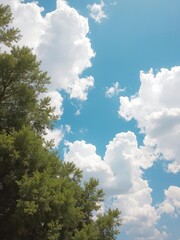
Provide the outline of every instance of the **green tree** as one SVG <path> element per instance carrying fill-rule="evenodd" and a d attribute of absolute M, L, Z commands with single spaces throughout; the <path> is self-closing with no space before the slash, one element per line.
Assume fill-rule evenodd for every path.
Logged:
<path fill-rule="evenodd" d="M 103 214 L 99 215 L 97 219 L 97 223 L 99 235 L 98 240 L 115 240 L 117 235 L 119 234 L 119 230 L 118 228 L 121 224 L 121 219 L 120 221 L 119 215 L 120 213 L 118 209 L 113 209 L 115 210 L 109 209 L 108 210 L 105 214 Z"/>
<path fill-rule="evenodd" d="M 36 135 L 31 129 L 23 127 L 20 131 L 13 131 L 8 135 L 4 130 L 0 135 L 0 181 L 2 184 L 3 189 L 1 190 L 0 207 L 0 224 L 1 226 L 0 231 L 2 236 L 9 236 L 9 234 L 13 234 L 14 237 L 17 228 L 17 231 L 20 226 L 16 226 L 15 215 L 15 211 L 17 211 L 17 202 L 21 197 L 20 193 L 21 193 L 20 181 L 22 181 L 25 177 L 31 179 L 34 175 L 37 170 L 40 173 L 44 173 L 46 172 L 50 175 L 55 177 L 58 174 L 61 163 L 53 153 L 49 151 L 49 149 L 43 146 L 43 141 L 41 137 Z M 16 239 L 11 236 L 11 237 L 7 239 Z M 2 237 L 1 239 L 6 239 Z"/>
<path fill-rule="evenodd" d="M 66 163 L 59 160 L 56 152 L 52 150 L 52 147 L 45 142 L 42 136 L 46 128 L 51 126 L 56 117 L 53 113 L 53 109 L 50 105 L 50 98 L 43 98 L 39 96 L 46 91 L 46 84 L 50 83 L 46 72 L 42 72 L 40 68 L 40 63 L 30 49 L 25 47 L 12 46 L 13 41 L 17 41 L 19 37 L 19 31 L 8 26 L 12 19 L 10 8 L 7 6 L 0 5 L 0 42 L 10 46 L 10 52 L 0 52 L 0 239 L 5 240 L 72 240 L 104 240 L 116 239 L 121 222 L 119 210 L 110 210 L 100 215 L 96 214 L 104 200 L 104 195 L 103 190 L 98 187 L 99 181 L 92 178 L 87 182 L 83 182 L 82 172 L 72 163 Z"/>
<path fill-rule="evenodd" d="M 44 146 L 42 138 L 29 128 L 24 127 L 19 131 L 13 131 L 7 134 L 5 131 L 0 134 L 0 151 L 1 155 L 0 168 L 0 182 L 3 183 L 3 190 L 1 190 L 0 207 L 0 233 L 1 239 L 24 239 L 28 240 L 53 239 L 83 239 L 87 235 L 89 239 L 93 240 L 110 239 L 114 239 L 118 232 L 117 228 L 120 222 L 119 211 L 114 212 L 109 210 L 107 213 L 97 216 L 97 221 L 93 220 L 93 215 L 100 207 L 100 203 L 103 202 L 103 191 L 98 188 L 98 181 L 93 178 L 83 184 L 82 172 L 72 163 L 65 163 L 60 161 L 54 152 L 50 151 L 49 148 Z"/>
<path fill-rule="evenodd" d="M 12 21 L 13 20 L 11 10 L 9 6 L 7 5 L 5 5 L 5 6 L 1 4 L 0 7 L 0 42 L 1 42 L 8 46 L 11 46 L 13 42 L 17 42 L 20 38 L 19 30 L 12 27 L 9 27 L 9 25 Z"/>
<path fill-rule="evenodd" d="M 0 132 L 3 128 L 10 132 L 13 129 L 19 130 L 24 125 L 30 126 L 39 133 L 42 133 L 46 127 L 48 127 L 52 121 L 55 117 L 53 114 L 53 110 L 50 104 L 50 97 L 39 98 L 40 94 L 46 92 L 46 86 L 49 82 L 49 78 L 47 77 L 47 73 L 40 71 L 40 62 L 37 61 L 36 57 L 29 48 L 25 47 L 12 47 L 10 54 L 5 52 L 0 54 L 0 117 Z"/>
<path fill-rule="evenodd" d="M 4 129 L 9 132 L 13 129 L 17 130 L 21 129 L 22 125 L 31 126 L 37 133 L 43 133 L 46 127 L 50 127 L 51 123 L 58 117 L 53 114 L 53 109 L 50 105 L 50 97 L 42 97 L 42 94 L 48 91 L 46 87 L 50 80 L 46 72 L 41 71 L 40 67 L 40 63 L 37 59 L 36 55 L 32 53 L 32 50 L 27 47 L 21 47 L 11 45 L 20 38 L 19 29 L 10 28 L 9 25 L 12 21 L 12 14 L 9 5 L 0 5 L 0 42 L 10 47 L 10 53 L 4 52 L 0 53 L 0 132 Z"/>

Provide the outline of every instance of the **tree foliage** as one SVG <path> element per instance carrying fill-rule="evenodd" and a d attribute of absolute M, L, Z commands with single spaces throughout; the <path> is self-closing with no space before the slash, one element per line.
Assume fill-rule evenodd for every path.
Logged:
<path fill-rule="evenodd" d="M 52 122 L 55 118 L 53 110 L 50 106 L 50 98 L 43 98 L 39 96 L 46 91 L 46 84 L 50 83 L 46 73 L 40 70 L 40 62 L 37 61 L 36 57 L 29 48 L 25 47 L 12 46 L 12 42 L 19 38 L 19 31 L 8 26 L 12 19 L 10 8 L 7 6 L 0 5 L 0 41 L 5 44 L 11 47 L 10 52 L 1 52 L 0 55 L 0 227 L 0 239 L 5 240 L 82 240 L 111 240 L 116 239 L 121 222 L 119 209 L 114 210 L 110 209 L 106 212 L 101 214 L 97 214 L 104 199 L 104 194 L 102 190 L 98 188 L 98 180 L 92 178 L 87 182 L 83 182 L 82 172 L 72 163 L 67 163 L 60 161 L 56 153 L 43 141 L 42 134 L 46 128 L 51 126 Z"/>
<path fill-rule="evenodd" d="M 0 42 L 1 42 L 8 46 L 11 46 L 13 42 L 17 42 L 20 38 L 19 30 L 9 26 L 13 19 L 12 16 L 11 10 L 9 6 L 7 5 L 5 5 L 5 6 L 1 4 L 0 7 Z"/>
<path fill-rule="evenodd" d="M 25 47 L 12 47 L 10 53 L 1 53 L 0 58 L 0 113 L 1 117 L 0 122 L 0 130 L 5 129 L 8 131 L 14 129 L 18 130 L 21 129 L 22 125 L 32 126 L 36 132 L 43 132 L 44 130 L 50 123 L 55 117 L 53 114 L 53 110 L 50 104 L 50 98 L 40 98 L 40 94 L 46 92 L 46 86 L 49 82 L 49 78 L 47 77 L 47 73 L 40 70 L 40 62 L 37 61 L 36 57 L 29 48 Z"/>

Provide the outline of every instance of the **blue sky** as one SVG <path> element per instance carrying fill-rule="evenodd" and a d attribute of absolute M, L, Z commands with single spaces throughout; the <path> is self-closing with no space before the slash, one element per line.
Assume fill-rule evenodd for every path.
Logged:
<path fill-rule="evenodd" d="M 52 103 L 60 117 L 53 132 L 48 131 L 48 139 L 54 138 L 61 157 L 66 161 L 74 161 L 84 172 L 85 180 L 92 176 L 100 178 L 100 186 L 104 188 L 107 197 L 104 208 L 109 207 L 119 207 L 122 211 L 124 221 L 119 239 L 129 240 L 148 239 L 154 240 L 159 239 L 180 240 L 179 222 L 180 204 L 180 161 L 179 157 L 180 151 L 179 141 L 180 137 L 180 50 L 179 46 L 180 38 L 180 2 L 176 0 L 128 0 L 124 1 L 114 0 L 95 1 L 85 0 L 70 0 L 66 2 L 62 0 L 52 0 L 41 0 L 36 3 L 32 1 L 6 0 L 0 0 L 0 3 L 7 3 L 11 5 L 14 16 L 14 25 L 20 28 L 24 36 L 20 43 L 31 46 L 42 61 L 42 68 L 48 72 L 53 82 L 47 92 L 52 98 Z"/>

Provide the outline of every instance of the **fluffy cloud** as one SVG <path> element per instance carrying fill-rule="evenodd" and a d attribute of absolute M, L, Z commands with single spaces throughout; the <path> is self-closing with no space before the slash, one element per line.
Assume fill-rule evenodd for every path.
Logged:
<path fill-rule="evenodd" d="M 60 143 L 62 140 L 64 136 L 64 134 L 62 130 L 60 129 L 53 129 L 55 130 L 46 129 L 46 135 L 44 135 L 45 142 L 46 141 L 52 141 L 55 148 L 57 148 Z"/>
<path fill-rule="evenodd" d="M 164 213 L 173 215 L 174 217 L 178 217 L 180 214 L 180 188 L 176 186 L 171 186 L 166 190 L 165 191 L 165 198 L 164 202 L 159 205 L 159 209 L 158 210 L 160 214 Z"/>
<path fill-rule="evenodd" d="M 69 125 L 64 125 L 66 126 L 61 126 L 60 128 L 51 130 L 50 129 L 46 129 L 46 134 L 44 136 L 45 141 L 52 141 L 55 148 L 57 148 L 58 147 L 60 143 L 63 139 L 65 135 L 66 134 L 70 132 L 71 128 Z"/>
<path fill-rule="evenodd" d="M 115 208 L 120 208 L 122 212 L 123 222 L 122 231 L 129 235 L 130 239 L 137 240 L 154 240 L 161 239 L 163 240 L 167 238 L 167 233 L 164 231 L 159 231 L 156 227 L 156 225 L 160 217 L 155 207 L 152 206 L 151 192 L 152 190 L 148 187 L 147 183 L 144 182 L 144 188 L 142 184 L 141 189 L 138 190 L 138 191 L 134 189 L 131 193 L 123 195 L 119 195 L 114 198 L 114 201 L 112 206 Z"/>
<path fill-rule="evenodd" d="M 65 154 L 65 161 L 72 161 L 83 170 L 84 176 L 87 181 L 91 177 L 99 178 L 101 188 L 102 186 L 106 193 L 106 198 L 105 207 L 116 207 L 122 210 L 124 222 L 124 230 L 128 235 L 133 236 L 133 239 L 166 239 L 166 232 L 162 233 L 156 229 L 156 224 L 159 219 L 156 209 L 152 206 L 151 189 L 148 185 L 147 181 L 143 179 L 142 174 L 143 174 L 142 167 L 148 168 L 147 160 L 148 158 L 150 163 L 154 161 L 153 157 L 149 153 L 144 147 L 138 147 L 136 136 L 131 132 L 126 133 L 120 133 L 116 135 L 112 141 L 110 141 L 106 148 L 104 159 L 96 154 L 96 148 L 93 144 L 88 144 L 84 141 L 76 141 L 73 143 L 67 143 L 68 150 Z"/>
<path fill-rule="evenodd" d="M 36 2 L 28 3 L 23 3 L 22 1 L 18 0 L 0 0 L 1 5 L 2 4 L 9 4 L 11 8 L 13 15 L 13 25 L 21 30 L 21 33 L 23 36 L 19 43 L 21 45 L 26 45 L 32 48 L 33 48 L 37 47 L 40 41 L 40 38 L 44 31 L 45 25 L 44 19 L 43 18 L 41 14 L 43 10 L 43 8 L 39 7 Z"/>
<path fill-rule="evenodd" d="M 88 20 L 79 14 L 75 9 L 70 7 L 65 0 L 57 0 L 57 6 L 55 10 L 47 14 L 43 17 L 42 14 L 43 8 L 38 6 L 37 2 L 25 3 L 19 0 L 0 0 L 0 3 L 9 4 L 12 10 L 14 19 L 13 24 L 16 27 L 20 29 L 23 37 L 20 42 L 20 45 L 27 45 L 32 48 L 33 48 L 39 59 L 42 60 L 42 68 L 50 75 L 52 83 L 49 87 L 49 95 L 56 95 L 56 97 L 51 99 L 56 101 L 51 105 L 60 105 L 56 108 L 58 109 L 62 108 L 62 97 L 59 96 L 54 92 L 64 90 L 70 95 L 70 98 L 75 98 L 81 100 L 87 100 L 88 90 L 94 86 L 94 80 L 92 76 L 80 77 L 85 69 L 91 67 L 91 58 L 96 55 L 91 47 L 90 39 L 87 36 L 89 29 Z M 57 104 L 57 100 L 59 100 L 59 104 Z M 58 113 L 62 114 L 62 111 Z"/>
<path fill-rule="evenodd" d="M 96 154 L 96 148 L 93 144 L 88 144 L 84 141 L 76 141 L 73 143 L 67 142 L 66 144 L 69 150 L 65 153 L 64 160 L 70 162 L 74 162 L 79 168 L 83 170 L 85 180 L 89 180 L 91 176 L 92 177 L 98 178 L 100 181 L 101 186 L 107 189 L 108 187 L 113 185 L 115 178 L 111 169 L 109 165 L 102 160 L 101 157 Z"/>
<path fill-rule="evenodd" d="M 55 116 L 56 115 L 60 116 L 58 117 L 60 118 L 63 114 L 63 98 L 59 92 L 57 91 L 48 91 L 48 92 L 41 95 L 41 97 L 47 97 L 47 96 L 51 98 L 50 104 L 52 108 L 53 107 L 54 109 Z"/>
<path fill-rule="evenodd" d="M 174 67 L 171 69 L 161 69 L 155 76 L 152 70 L 148 73 L 141 72 L 140 76 L 141 84 L 139 91 L 136 95 L 131 97 L 130 99 L 127 97 L 120 97 L 120 107 L 119 114 L 127 120 L 129 121 L 133 118 L 137 120 L 138 126 L 142 132 L 146 134 L 145 140 L 144 141 L 145 145 L 156 146 L 156 150 L 162 155 L 162 157 L 168 160 L 172 160 L 168 167 L 168 171 L 176 173 L 180 170 L 180 150 L 179 146 L 180 132 L 180 97 L 179 93 L 180 83 L 180 67 Z"/>
<path fill-rule="evenodd" d="M 99 4 L 95 3 L 91 5 L 89 5 L 87 6 L 90 12 L 90 17 L 95 20 L 95 22 L 101 23 L 103 19 L 106 19 L 107 17 L 104 11 L 104 7 L 105 5 L 103 1 L 102 0 Z"/>
<path fill-rule="evenodd" d="M 134 134 L 130 132 L 124 133 L 117 134 L 113 140 L 106 146 L 106 151 L 104 159 L 102 161 L 101 157 L 96 154 L 96 148 L 93 144 L 88 144 L 84 141 L 76 141 L 73 143 L 67 143 L 68 150 L 65 154 L 65 161 L 72 161 L 83 170 L 86 179 L 88 179 L 92 176 L 99 179 L 101 188 L 102 186 L 108 195 L 112 195 L 127 192 L 129 191 L 133 184 L 133 176 L 136 172 L 132 172 L 133 166 L 138 166 L 137 160 L 136 158 L 139 154 L 140 149 L 138 149 L 137 144 L 136 138 Z M 135 157 L 134 155 L 137 153 Z"/>
<path fill-rule="evenodd" d="M 48 71 L 52 79 L 52 83 L 51 87 L 54 89 L 63 89 L 70 94 L 70 98 L 76 98 L 82 100 L 87 100 L 87 93 L 89 88 L 93 87 L 94 83 L 93 77 L 91 76 L 85 78 L 81 78 L 80 76 L 86 68 L 91 67 L 91 58 L 95 55 L 91 47 L 91 43 L 87 35 L 89 31 L 89 28 L 87 19 L 83 17 L 73 8 L 69 7 L 65 1 L 59 1 L 57 3 L 57 9 L 52 12 L 47 14 L 44 20 L 46 24 L 46 28 L 44 33 L 41 37 L 41 40 L 37 48 L 38 55 L 42 61 L 42 67 Z"/>
<path fill-rule="evenodd" d="M 118 82 L 115 82 L 112 87 L 108 88 L 107 86 L 106 89 L 105 96 L 110 98 L 114 96 L 118 96 L 120 92 L 124 92 L 125 90 L 125 88 L 122 89 L 119 84 Z"/>

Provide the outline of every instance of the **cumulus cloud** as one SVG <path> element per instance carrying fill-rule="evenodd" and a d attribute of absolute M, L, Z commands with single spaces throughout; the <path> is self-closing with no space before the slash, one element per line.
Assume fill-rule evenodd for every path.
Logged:
<path fill-rule="evenodd" d="M 63 129 L 53 129 L 55 130 L 46 129 L 46 135 L 44 135 L 45 142 L 46 141 L 51 142 L 49 141 L 53 142 L 54 147 L 57 148 L 62 140 L 64 136 L 64 134 L 62 130 Z"/>
<path fill-rule="evenodd" d="M 142 132 L 146 135 L 144 141 L 145 145 L 155 146 L 157 151 L 163 158 L 167 160 L 171 160 L 171 162 L 168 166 L 168 171 L 176 173 L 180 170 L 180 150 L 179 146 L 180 132 L 180 97 L 179 93 L 180 83 L 180 67 L 179 66 L 169 69 L 162 69 L 155 75 L 152 69 L 147 73 L 141 72 L 140 75 L 141 85 L 138 93 L 130 98 L 126 97 L 120 97 L 120 107 L 119 114 L 124 118 L 129 121 L 133 118 L 137 120 L 138 126 Z"/>
<path fill-rule="evenodd" d="M 107 86 L 106 89 L 105 96 L 110 98 L 114 96 L 118 96 L 120 92 L 124 92 L 125 90 L 125 88 L 121 88 L 118 82 L 115 82 L 112 87 L 108 88 Z"/>
<path fill-rule="evenodd" d="M 133 236 L 133 239 L 166 239 L 166 233 L 158 231 L 156 228 L 156 224 L 159 219 L 156 209 L 152 205 L 152 200 L 151 195 L 152 189 L 148 186 L 148 182 L 142 178 L 143 172 L 142 167 L 146 168 L 150 165 L 146 164 L 148 158 L 150 163 L 154 161 L 152 155 L 148 153 L 147 149 L 138 146 L 136 136 L 131 132 L 127 132 L 125 133 L 119 133 L 107 144 L 105 155 L 103 159 L 96 153 L 96 148 L 93 144 L 88 144 L 84 141 L 76 141 L 73 143 L 67 143 L 67 150 L 65 154 L 64 160 L 67 161 L 73 162 L 82 169 L 86 180 L 87 180 L 91 177 L 99 178 L 101 188 L 102 186 L 106 193 L 105 207 L 114 207 L 118 207 L 123 212 L 124 226 L 124 230 L 128 235 Z"/>
<path fill-rule="evenodd" d="M 159 206 L 158 210 L 160 214 L 164 213 L 172 215 L 175 217 L 178 217 L 180 214 L 180 188 L 176 186 L 171 186 L 166 190 L 165 191 L 165 199 Z"/>
<path fill-rule="evenodd" d="M 64 90 L 69 94 L 70 98 L 74 98 L 83 101 L 87 99 L 89 89 L 94 86 L 94 79 L 92 76 L 80 77 L 85 69 L 91 67 L 91 58 L 95 56 L 95 54 L 91 46 L 91 42 L 87 35 L 89 30 L 88 20 L 82 16 L 73 8 L 68 5 L 66 1 L 61 0 L 57 0 L 57 6 L 55 10 L 46 14 L 45 16 L 42 16 L 43 8 L 38 6 L 37 2 L 25 3 L 19 0 L 0 0 L 0 3 L 9 4 L 11 7 L 14 19 L 13 25 L 21 30 L 22 38 L 19 44 L 22 45 L 27 45 L 32 48 L 42 62 L 42 69 L 48 72 L 51 78 L 51 84 L 49 87 L 49 94 L 56 96 L 52 101 L 56 100 L 52 105 L 56 105 L 60 115 L 63 112 L 58 109 L 62 108 L 62 97 L 54 92 Z M 57 106 L 57 100 L 59 100 L 59 106 Z"/>
<path fill-rule="evenodd" d="M 61 94 L 57 91 L 48 91 L 48 92 L 41 95 L 41 97 L 47 97 L 47 96 L 51 98 L 50 104 L 52 108 L 53 106 L 54 110 L 55 115 L 59 116 L 59 119 L 63 114 L 63 98 Z"/>
<path fill-rule="evenodd" d="M 57 148 L 65 136 L 65 135 L 71 131 L 71 127 L 70 125 L 66 125 L 64 126 L 59 127 L 61 128 L 56 128 L 52 130 L 50 129 L 46 129 L 46 134 L 43 136 L 45 140 L 46 141 L 51 142 L 49 141 L 53 142 L 54 147 Z"/>
<path fill-rule="evenodd" d="M 95 3 L 91 5 L 89 5 L 87 6 L 89 10 L 90 13 L 90 17 L 96 21 L 94 22 L 101 23 L 102 21 L 102 20 L 107 18 L 106 13 L 105 15 L 104 9 L 105 5 L 103 1 L 102 0 L 99 4 Z"/>
<path fill-rule="evenodd" d="M 66 144 L 68 148 L 66 153 L 65 151 L 64 161 L 70 162 L 74 162 L 79 168 L 83 170 L 85 180 L 89 180 L 91 176 L 100 179 L 100 185 L 107 188 L 109 184 L 110 183 L 114 182 L 114 178 L 113 173 L 109 165 L 103 161 L 102 160 L 100 156 L 96 154 L 96 148 L 93 144 L 88 144 L 84 141 L 76 141 L 73 143 L 67 142 Z"/>
<path fill-rule="evenodd" d="M 167 238 L 167 234 L 165 231 L 161 231 L 156 228 L 156 225 L 160 217 L 157 212 L 156 208 L 152 206 L 151 192 L 152 190 L 148 187 L 147 183 L 144 182 L 144 187 L 142 184 L 141 189 L 137 190 L 139 191 L 135 190 L 130 193 L 125 195 L 119 195 L 114 198 L 114 203 L 111 205 L 115 208 L 120 208 L 122 212 L 123 222 L 122 230 L 131 238 L 129 239 L 138 240 L 154 240 L 161 239 L 163 240 Z"/>
<path fill-rule="evenodd" d="M 6 4 L 10 5 L 13 15 L 13 25 L 21 30 L 21 34 L 23 35 L 22 39 L 19 42 L 20 45 L 26 45 L 30 47 L 30 48 L 34 48 L 37 47 L 40 41 L 40 38 L 44 31 L 45 25 L 44 19 L 43 18 L 41 14 L 43 10 L 43 8 L 38 6 L 37 2 L 25 3 L 19 0 L 0 0 L 1 5 L 2 4 Z"/>
<path fill-rule="evenodd" d="M 95 56 L 95 55 L 91 47 L 90 39 L 87 36 L 89 29 L 88 23 L 87 19 L 82 16 L 73 8 L 69 7 L 65 1 L 58 0 L 57 3 L 57 9 L 52 12 L 47 14 L 45 18 L 46 25 L 46 29 L 37 48 L 38 55 L 42 61 L 42 67 L 48 71 L 52 79 L 51 87 L 54 89 L 64 89 L 70 96 L 70 98 L 74 98 L 82 100 L 86 100 L 89 88 L 94 87 L 94 80 L 92 76 L 89 76 L 85 78 L 80 77 L 83 72 L 86 68 L 91 67 L 91 58 Z"/>
<path fill-rule="evenodd" d="M 84 176 L 87 180 L 92 176 L 99 179 L 100 185 L 105 189 L 106 193 L 111 195 L 121 193 L 128 192 L 133 184 L 133 177 L 132 166 L 134 165 L 139 166 L 136 158 L 139 154 L 140 149 L 138 149 L 135 135 L 130 132 L 124 133 L 117 134 L 113 140 L 106 146 L 106 152 L 103 160 L 99 155 L 96 154 L 96 148 L 93 144 L 88 144 L 84 141 L 76 141 L 73 143 L 67 142 L 67 150 L 64 157 L 65 161 L 72 161 L 83 170 L 85 176 Z M 136 151 L 137 155 L 135 157 L 134 154 Z M 132 161 L 133 156 L 134 162 Z"/>

